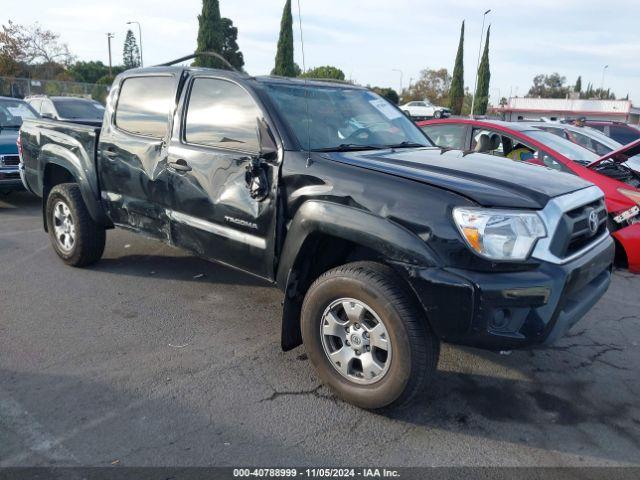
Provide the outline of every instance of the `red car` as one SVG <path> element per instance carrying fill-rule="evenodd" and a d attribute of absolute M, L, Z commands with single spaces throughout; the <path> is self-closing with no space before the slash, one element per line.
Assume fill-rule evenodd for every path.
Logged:
<path fill-rule="evenodd" d="M 601 157 L 586 149 L 554 134 L 534 127 L 530 125 L 487 120 L 461 119 L 441 119 L 416 123 L 436 145 L 445 148 L 479 152 L 506 157 L 515 160 L 525 161 L 576 175 L 591 182 L 604 191 L 609 215 L 608 227 L 616 241 L 616 255 L 619 266 L 627 266 L 633 273 L 640 273 L 640 175 L 621 164 L 640 153 L 640 139 L 628 144 Z"/>

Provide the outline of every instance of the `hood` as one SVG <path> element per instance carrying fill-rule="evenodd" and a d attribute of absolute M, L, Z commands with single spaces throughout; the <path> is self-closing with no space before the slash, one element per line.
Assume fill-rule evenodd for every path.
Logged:
<path fill-rule="evenodd" d="M 18 152 L 16 143 L 18 136 L 19 129 L 7 129 L 3 128 L 0 132 L 0 154 L 17 154 Z"/>
<path fill-rule="evenodd" d="M 622 146 L 617 149 L 613 150 L 605 155 L 587 165 L 588 168 L 591 168 L 605 161 L 610 159 L 622 163 L 627 162 L 630 158 L 640 154 L 640 138 L 628 144 L 623 146 Z"/>
<path fill-rule="evenodd" d="M 483 206 L 491 207 L 543 209 L 551 198 L 585 188 L 592 185 L 574 175 L 567 174 L 536 165 L 527 164 L 489 155 L 472 153 L 464 155 L 462 151 L 447 151 L 443 153 L 437 148 L 414 149 L 329 153 L 323 155 L 337 161 L 402 177 L 448 190 L 464 196 Z"/>

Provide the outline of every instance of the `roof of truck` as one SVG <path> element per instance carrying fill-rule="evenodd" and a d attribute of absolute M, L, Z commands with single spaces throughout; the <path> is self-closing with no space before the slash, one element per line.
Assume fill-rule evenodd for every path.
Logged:
<path fill-rule="evenodd" d="M 126 77 L 143 74 L 160 73 L 181 73 L 185 71 L 193 73 L 213 74 L 217 76 L 224 77 L 240 81 L 256 81 L 260 83 L 302 85 L 321 86 L 325 87 L 329 86 L 356 89 L 366 89 L 366 87 L 361 86 L 345 81 L 329 79 L 294 78 L 269 75 L 252 76 L 246 73 L 222 69 L 218 69 L 202 67 L 178 66 L 154 66 L 128 70 L 120 74 Z"/>

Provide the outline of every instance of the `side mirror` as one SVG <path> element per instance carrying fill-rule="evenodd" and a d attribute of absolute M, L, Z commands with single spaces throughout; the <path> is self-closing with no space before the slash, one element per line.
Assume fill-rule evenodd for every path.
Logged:
<path fill-rule="evenodd" d="M 271 130 L 264 118 L 257 118 L 257 130 L 260 152 L 260 157 L 268 159 L 272 158 L 279 151 L 275 140 L 272 135 Z"/>

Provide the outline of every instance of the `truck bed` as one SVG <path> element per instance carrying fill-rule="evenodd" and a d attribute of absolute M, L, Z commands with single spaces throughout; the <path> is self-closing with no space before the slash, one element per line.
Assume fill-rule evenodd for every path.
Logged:
<path fill-rule="evenodd" d="M 20 138 L 23 151 L 22 160 L 25 171 L 25 180 L 29 189 L 37 195 L 43 196 L 43 187 L 44 167 L 48 161 L 63 166 L 70 164 L 77 175 L 87 179 L 92 191 L 98 194 L 96 170 L 96 158 L 100 127 L 43 119 L 24 120 L 20 133 Z"/>

